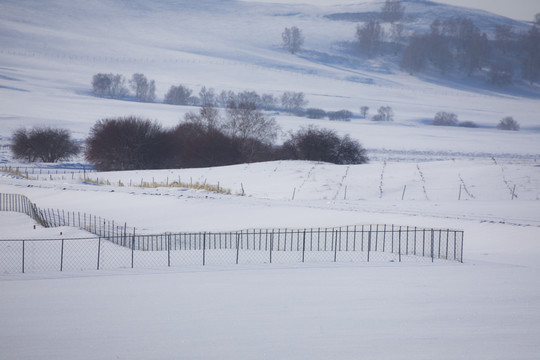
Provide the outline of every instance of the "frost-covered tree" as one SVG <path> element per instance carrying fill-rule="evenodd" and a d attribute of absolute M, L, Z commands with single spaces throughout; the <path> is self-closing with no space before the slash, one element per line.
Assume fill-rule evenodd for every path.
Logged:
<path fill-rule="evenodd" d="M 302 111 L 302 110 L 308 103 L 303 92 L 295 92 L 287 91 L 282 94 L 281 101 L 281 105 L 284 110 L 291 113 L 298 113 Z"/>
<path fill-rule="evenodd" d="M 372 20 L 362 25 L 357 25 L 356 36 L 359 42 L 360 49 L 369 57 L 373 56 L 379 49 L 380 45 L 384 38 L 385 33 L 383 28 L 378 21 Z"/>
<path fill-rule="evenodd" d="M 199 92 L 199 96 L 200 104 L 203 106 L 210 105 L 215 106 L 217 101 L 217 97 L 215 93 L 215 90 L 212 88 L 207 89 L 204 85 Z"/>
<path fill-rule="evenodd" d="M 92 82 L 92 86 L 94 93 L 98 96 L 103 97 L 107 97 L 115 99 L 122 99 L 128 95 L 129 91 L 125 85 L 125 77 L 120 74 L 112 74 L 98 73 L 93 76 Z"/>
<path fill-rule="evenodd" d="M 519 131 L 520 127 L 519 123 L 512 117 L 506 117 L 501 120 L 497 126 L 497 129 L 502 130 Z"/>
<path fill-rule="evenodd" d="M 360 109 L 360 113 L 363 118 L 365 119 L 367 116 L 369 111 L 369 107 L 367 106 L 362 106 Z"/>
<path fill-rule="evenodd" d="M 174 86 L 173 84 L 166 94 L 164 100 L 165 104 L 178 105 L 192 105 L 196 102 L 192 96 L 191 96 L 193 91 L 187 87 L 183 85 Z"/>
<path fill-rule="evenodd" d="M 153 102 L 156 96 L 155 93 L 155 84 L 154 80 L 148 80 L 144 74 L 138 73 L 134 73 L 130 79 L 129 84 L 132 89 L 135 93 L 136 99 L 141 102 Z"/>
<path fill-rule="evenodd" d="M 304 37 L 301 30 L 298 27 L 294 26 L 290 28 L 286 27 L 282 33 L 282 46 L 288 51 L 292 54 L 294 54 L 300 50 L 304 42 Z"/>
<path fill-rule="evenodd" d="M 393 121 L 393 118 L 394 114 L 392 108 L 389 106 L 381 106 L 378 110 L 378 114 L 374 115 L 372 119 L 374 121 Z"/>
<path fill-rule="evenodd" d="M 456 114 L 454 113 L 442 112 L 438 112 L 435 116 L 432 125 L 439 126 L 456 126 L 458 123 L 458 118 Z"/>

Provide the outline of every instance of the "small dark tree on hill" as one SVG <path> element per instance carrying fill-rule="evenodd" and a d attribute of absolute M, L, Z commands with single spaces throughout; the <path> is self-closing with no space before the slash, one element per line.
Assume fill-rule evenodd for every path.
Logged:
<path fill-rule="evenodd" d="M 369 111 L 369 107 L 367 106 L 362 106 L 360 109 L 360 113 L 363 118 L 365 119 L 367 116 Z"/>
<path fill-rule="evenodd" d="M 442 112 L 438 112 L 435 116 L 432 125 L 441 126 L 456 126 L 458 123 L 458 118 L 456 114 L 454 113 Z"/>
<path fill-rule="evenodd" d="M 306 106 L 308 102 L 305 98 L 305 94 L 302 92 L 297 92 L 287 91 L 282 94 L 281 100 L 281 104 L 284 110 L 291 113 L 300 113 L 305 105 Z"/>
<path fill-rule="evenodd" d="M 323 161 L 338 164 L 362 164 L 368 161 L 365 150 L 357 141 L 351 139 L 348 135 L 343 137 L 339 137 L 334 130 L 326 129 L 321 129 L 314 127 L 309 127 L 300 130 L 292 135 L 283 145 L 284 152 L 287 158 L 302 160 Z"/>
<path fill-rule="evenodd" d="M 519 131 L 520 127 L 519 123 L 511 117 L 506 117 L 501 120 L 497 126 L 497 129 L 502 130 Z"/>
<path fill-rule="evenodd" d="M 329 120 L 350 121 L 353 115 L 352 111 L 346 110 L 341 110 L 337 111 L 333 111 L 327 112 L 327 117 L 328 115 Z"/>
<path fill-rule="evenodd" d="M 120 74 L 115 74 L 117 75 L 111 73 L 107 74 L 99 73 L 94 75 L 92 81 L 92 86 L 94 93 L 98 96 L 103 97 L 107 97 L 115 99 L 123 99 L 128 95 L 129 91 L 125 85 L 125 77 Z"/>
<path fill-rule="evenodd" d="M 381 106 L 378 110 L 378 114 L 374 115 L 372 119 L 374 121 L 393 121 L 393 118 L 394 114 L 392 108 L 389 106 Z"/>
<path fill-rule="evenodd" d="M 316 108 L 308 108 L 306 111 L 306 116 L 311 119 L 320 119 L 324 118 L 327 114 L 325 110 Z"/>
<path fill-rule="evenodd" d="M 360 48 L 368 57 L 372 57 L 379 49 L 381 43 L 384 37 L 384 30 L 378 21 L 372 20 L 362 26 L 358 25 L 357 28 L 356 35 L 359 42 Z"/>
<path fill-rule="evenodd" d="M 171 86 L 166 94 L 164 99 L 164 103 L 174 105 L 194 105 L 196 102 L 192 95 L 192 90 L 187 87 L 183 85 L 177 86 Z"/>
<path fill-rule="evenodd" d="M 11 150 L 15 158 L 22 159 L 31 162 L 39 161 L 46 162 L 55 162 L 68 159 L 76 155 L 80 152 L 80 146 L 75 142 L 71 138 L 69 131 L 65 129 L 58 129 L 47 127 L 35 127 L 30 130 L 24 129 L 19 129 L 13 134 L 13 138 L 11 146 Z"/>
<path fill-rule="evenodd" d="M 304 38 L 300 29 L 294 26 L 290 28 L 285 28 L 282 34 L 283 47 L 292 54 L 294 54 L 300 50 L 304 42 Z"/>
<path fill-rule="evenodd" d="M 155 93 L 155 84 L 154 80 L 148 80 L 144 74 L 136 73 L 132 75 L 132 79 L 129 82 L 130 87 L 132 88 L 135 93 L 136 99 L 141 102 L 153 102 L 156 96 Z"/>
<path fill-rule="evenodd" d="M 393 23 L 402 19 L 405 11 L 405 7 L 401 3 L 401 1 L 397 0 L 386 0 L 381 10 L 381 19 L 384 21 Z"/>

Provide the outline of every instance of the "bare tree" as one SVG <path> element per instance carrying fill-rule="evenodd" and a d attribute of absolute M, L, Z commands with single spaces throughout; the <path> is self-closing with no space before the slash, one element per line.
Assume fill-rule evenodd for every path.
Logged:
<path fill-rule="evenodd" d="M 381 10 L 381 19 L 384 21 L 393 23 L 398 21 L 402 19 L 405 11 L 405 7 L 401 3 L 401 1 L 397 0 L 386 0 Z"/>
<path fill-rule="evenodd" d="M 374 115 L 372 119 L 374 121 L 393 121 L 393 116 L 394 116 L 392 108 L 389 106 L 381 106 L 378 110 L 378 114 Z"/>
<path fill-rule="evenodd" d="M 217 97 L 213 88 L 211 88 L 207 89 L 204 85 L 199 92 L 199 96 L 200 102 L 202 106 L 209 105 L 215 106 L 217 102 Z"/>
<path fill-rule="evenodd" d="M 178 86 L 171 86 L 169 90 L 166 94 L 164 100 L 165 104 L 180 105 L 192 105 L 195 103 L 194 99 L 191 95 L 193 91 L 187 87 L 183 85 Z"/>
<path fill-rule="evenodd" d="M 292 54 L 294 54 L 300 50 L 304 42 L 304 38 L 301 30 L 295 26 L 289 28 L 285 28 L 282 34 L 282 44 L 284 48 Z"/>
<path fill-rule="evenodd" d="M 155 84 L 154 80 L 148 80 L 144 74 L 139 73 L 135 73 L 130 80 L 129 83 L 130 86 L 135 93 L 136 99 L 141 102 L 153 102 L 156 96 L 155 93 Z"/>
<path fill-rule="evenodd" d="M 520 127 L 519 123 L 511 117 L 506 117 L 501 120 L 497 126 L 497 129 L 502 130 L 506 130 L 517 131 L 521 128 Z"/>
<path fill-rule="evenodd" d="M 458 118 L 456 114 L 454 113 L 442 112 L 438 112 L 435 116 L 432 125 L 441 126 L 456 126 L 458 123 Z"/>
<path fill-rule="evenodd" d="M 119 74 L 112 74 L 98 73 L 93 76 L 92 82 L 92 86 L 94 93 L 98 96 L 103 97 L 107 97 L 115 99 L 121 99 L 127 96 L 129 92 L 125 85 L 125 79 L 123 75 Z"/>
<path fill-rule="evenodd" d="M 302 111 L 303 107 L 307 105 L 308 103 L 303 92 L 295 92 L 287 91 L 282 94 L 281 100 L 281 104 L 284 110 L 291 113 L 298 113 Z"/>
<path fill-rule="evenodd" d="M 382 41 L 383 41 L 385 32 L 383 28 L 378 21 L 372 20 L 362 26 L 358 25 L 356 33 L 359 43 L 361 50 L 369 57 L 373 56 L 378 50 Z"/>
<path fill-rule="evenodd" d="M 265 143 L 271 143 L 276 139 L 279 127 L 274 118 L 267 117 L 258 109 L 254 103 L 242 103 L 230 102 L 226 109 L 227 118 L 223 128 L 232 136 L 244 140 L 251 138 L 253 138 Z"/>
<path fill-rule="evenodd" d="M 185 121 L 195 124 L 206 131 L 212 131 L 210 130 L 220 129 L 223 127 L 222 120 L 219 110 L 210 103 L 207 103 L 201 107 L 198 114 L 192 112 L 188 112 L 185 116 Z"/>
<path fill-rule="evenodd" d="M 360 109 L 360 113 L 363 118 L 365 119 L 367 116 L 369 111 L 369 107 L 367 106 L 362 106 Z"/>
<path fill-rule="evenodd" d="M 525 53 L 522 62 L 522 76 L 532 84 L 540 79 L 540 28 L 534 25 L 529 31 L 522 36 L 521 41 L 522 47 Z"/>

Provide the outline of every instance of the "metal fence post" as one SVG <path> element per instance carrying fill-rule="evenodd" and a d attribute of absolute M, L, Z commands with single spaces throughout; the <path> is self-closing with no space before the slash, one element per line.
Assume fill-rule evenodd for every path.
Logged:
<path fill-rule="evenodd" d="M 434 261 L 434 229 L 431 229 L 431 257 L 433 263 Z"/>
<path fill-rule="evenodd" d="M 203 255 L 202 261 L 202 265 L 205 266 L 205 262 L 206 248 L 206 233 L 203 233 L 203 251 L 202 255 Z"/>
<path fill-rule="evenodd" d="M 64 239 L 62 239 L 61 242 L 61 254 L 60 269 L 61 273 L 63 270 L 63 264 L 64 248 Z"/>
<path fill-rule="evenodd" d="M 101 244 L 101 237 L 98 237 L 98 245 L 97 262 L 97 270 L 101 269 L 100 268 L 100 260 Z"/>
<path fill-rule="evenodd" d="M 236 235 L 236 263 L 238 266 L 239 260 L 239 247 L 240 249 L 239 243 L 240 239 L 240 235 L 238 232 Z"/>
<path fill-rule="evenodd" d="M 337 235 L 335 230 L 333 228 L 332 233 L 332 242 L 334 245 L 334 262 L 337 262 Z"/>
<path fill-rule="evenodd" d="M 401 226 L 399 227 L 398 240 L 398 250 L 399 258 L 399 262 L 401 262 Z"/>
<path fill-rule="evenodd" d="M 371 261 L 370 260 L 371 241 L 371 226 L 370 224 L 370 229 L 368 233 L 368 241 L 367 258 L 367 262 Z"/>
<path fill-rule="evenodd" d="M 168 250 L 168 267 L 172 266 L 171 265 L 171 234 L 168 234 L 168 240 L 167 244 Z"/>
<path fill-rule="evenodd" d="M 25 273 L 25 242 L 23 239 L 22 244 L 22 273 Z"/>
<path fill-rule="evenodd" d="M 463 254 L 464 238 L 464 232 L 461 232 L 461 249 L 460 262 L 463 263 Z"/>
<path fill-rule="evenodd" d="M 304 263 L 305 257 L 305 246 L 306 234 L 306 230 L 304 229 L 303 235 L 303 239 L 302 256 L 302 263 Z"/>
<path fill-rule="evenodd" d="M 134 268 L 134 256 L 135 240 L 135 233 L 132 238 L 131 251 L 132 249 L 131 254 L 131 268 Z"/>

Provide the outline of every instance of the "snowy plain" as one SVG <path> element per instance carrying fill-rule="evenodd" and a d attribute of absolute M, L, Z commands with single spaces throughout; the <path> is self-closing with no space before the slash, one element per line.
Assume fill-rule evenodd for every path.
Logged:
<path fill-rule="evenodd" d="M 82 158 L 68 164 L 41 164 L 42 168 L 67 169 L 67 174 L 39 176 L 30 180 L 0 174 L 0 193 L 23 193 L 39 206 L 91 213 L 152 233 L 171 231 L 219 231 L 258 228 L 309 227 L 385 223 L 410 226 L 464 229 L 465 233 L 464 263 L 411 264 L 383 263 L 213 266 L 0 275 L 0 355 L 6 359 L 387 359 L 537 359 L 540 352 L 540 202 L 540 151 L 539 88 L 517 84 L 504 90 L 487 86 L 481 79 L 413 77 L 388 64 L 346 53 L 340 43 L 354 40 L 355 23 L 328 20 L 324 14 L 378 10 L 380 2 L 345 3 L 335 6 L 227 1 L 103 1 L 2 1 L 0 7 L 0 145 L 8 145 L 12 132 L 22 126 L 47 125 L 70 128 L 75 139 L 84 140 L 96 119 L 137 114 L 173 127 L 192 108 L 95 98 L 90 91 L 91 76 L 101 71 L 129 75 L 139 71 L 156 81 L 158 101 L 171 85 L 182 83 L 196 89 L 204 86 L 233 91 L 252 90 L 277 94 L 288 90 L 305 92 L 310 106 L 330 110 L 349 109 L 358 114 L 360 106 L 369 106 L 372 115 L 379 106 L 392 105 L 396 120 L 386 125 L 359 118 L 341 123 L 274 114 L 284 133 L 312 123 L 358 139 L 368 150 L 369 164 L 352 166 L 286 161 L 203 169 L 89 173 L 89 177 L 109 181 L 110 185 L 91 185 L 69 172 L 85 162 Z M 421 1 L 406 1 L 407 10 L 420 14 L 412 27 L 428 26 L 432 15 L 466 14 L 491 32 L 495 23 L 508 22 L 524 29 L 527 25 L 479 11 L 448 7 Z M 88 235 L 76 228 L 33 229 L 33 222 L 21 214 L 0 213 L 0 239 Z M 181 188 L 128 186 L 144 181 L 167 182 L 176 180 L 206 182 L 231 189 L 231 196 Z M 280 49 L 280 34 L 285 26 L 300 26 L 306 37 L 305 49 L 296 57 Z M 472 120 L 480 126 L 475 129 L 434 127 L 427 124 L 437 111 L 455 111 L 461 121 Z M 519 132 L 496 131 L 497 121 L 511 115 L 522 124 Z M 26 166 L 13 160 L 5 146 L 0 151 L 2 163 Z"/>

